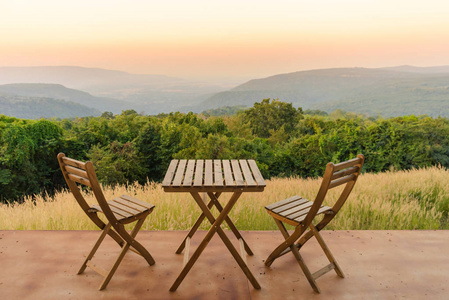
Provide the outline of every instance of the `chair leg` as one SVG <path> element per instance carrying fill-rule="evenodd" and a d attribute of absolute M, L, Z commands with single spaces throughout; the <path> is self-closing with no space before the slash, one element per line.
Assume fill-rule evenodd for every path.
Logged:
<path fill-rule="evenodd" d="M 319 232 L 313 224 L 310 224 L 310 228 L 324 252 L 328 259 L 334 267 L 335 271 L 339 277 L 344 278 L 344 274 L 336 260 L 327 246 L 324 240 Z"/>
<path fill-rule="evenodd" d="M 144 258 L 148 261 L 150 265 L 154 264 L 154 260 L 152 257 L 144 247 L 134 239 L 144 222 L 146 218 L 141 218 L 143 219 L 139 219 L 132 231 L 131 234 L 127 234 L 131 237 L 131 242 L 126 242 L 122 249 L 113 266 L 109 272 L 105 277 L 102 283 L 99 288 L 99 290 L 103 290 L 108 284 L 124 257 L 126 253 L 129 249 L 131 245 L 139 252 L 141 253 Z M 119 234 L 124 238 L 123 233 Z"/>
<path fill-rule="evenodd" d="M 109 231 L 111 227 L 111 223 L 108 223 L 103 229 L 101 234 L 91 251 L 86 258 L 83 264 L 79 270 L 77 274 L 82 274 L 86 268 L 87 267 L 87 263 L 91 260 L 98 249 L 100 245 Z"/>
<path fill-rule="evenodd" d="M 155 260 L 154 259 L 151 255 L 146 249 L 146 248 L 137 241 L 136 242 L 135 237 L 139 231 L 145 220 L 145 218 L 141 218 L 136 224 L 131 234 L 132 241 L 130 244 L 130 246 L 140 253 L 149 264 L 149 265 L 153 265 L 155 264 Z"/>
<path fill-rule="evenodd" d="M 289 246 L 298 263 L 305 275 L 308 281 L 312 287 L 315 292 L 319 293 L 321 292 L 312 274 L 302 258 L 297 247 L 293 241 L 290 246 Z M 291 237 L 290 236 L 287 230 L 282 222 L 277 219 L 275 219 L 276 223 L 285 239 L 287 240 Z"/>

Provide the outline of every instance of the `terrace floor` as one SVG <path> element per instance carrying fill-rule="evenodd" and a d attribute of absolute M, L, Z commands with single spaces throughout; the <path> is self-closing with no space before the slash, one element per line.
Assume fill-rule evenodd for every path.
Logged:
<path fill-rule="evenodd" d="M 157 263 L 151 267 L 139 256 L 129 251 L 106 289 L 97 291 L 103 278 L 88 268 L 82 275 L 76 275 L 83 259 L 99 235 L 99 231 L 0 231 L 0 299 L 298 299 L 449 299 L 449 231 L 323 231 L 323 236 L 346 275 L 346 279 L 341 279 L 332 271 L 316 280 L 323 293 L 319 294 L 314 293 L 293 256 L 289 254 L 277 259 L 269 269 L 262 262 L 282 240 L 280 232 L 262 231 L 241 231 L 255 255 L 247 258 L 248 264 L 261 286 L 261 290 L 254 290 L 218 236 L 214 237 L 175 293 L 168 290 L 182 268 L 183 256 L 173 253 L 186 233 L 181 231 L 141 231 L 136 238 L 150 251 Z M 313 272 L 325 265 L 326 261 L 316 241 L 312 240 L 300 251 Z M 97 253 L 95 262 L 108 270 L 119 252 L 119 247 L 108 237 Z M 199 243 L 206 232 L 198 232 L 191 243 L 191 253 Z"/>

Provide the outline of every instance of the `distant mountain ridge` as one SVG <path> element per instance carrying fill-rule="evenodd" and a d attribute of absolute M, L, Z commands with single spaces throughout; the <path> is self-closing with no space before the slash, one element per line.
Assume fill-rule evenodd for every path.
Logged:
<path fill-rule="evenodd" d="M 132 108 L 132 104 L 122 101 L 114 99 L 93 96 L 88 93 L 79 90 L 71 89 L 59 84 L 47 84 L 25 83 L 21 83 L 17 84 L 10 84 L 0 85 L 0 94 L 7 95 L 22 96 L 38 98 L 50 98 L 56 100 L 62 100 L 82 105 L 102 112 L 105 111 L 110 111 L 114 113 L 119 113 L 123 110 Z"/>
<path fill-rule="evenodd" d="M 95 90 L 100 90 L 105 87 L 113 86 L 117 88 L 130 88 L 138 86 L 156 86 L 169 83 L 178 83 L 185 80 L 180 79 L 163 75 L 143 74 L 145 75 L 133 74 L 121 71 L 101 69 L 99 68 L 89 68 L 74 66 L 39 66 L 37 67 L 0 67 L 0 84 L 21 83 L 39 83 L 60 84 L 70 88 L 86 90 L 88 91 Z"/>
<path fill-rule="evenodd" d="M 59 117 L 60 118 L 69 118 L 89 116 L 98 116 L 102 113 L 99 110 L 75 103 L 62 100 L 56 100 L 51 98 L 39 97 L 32 97 L 12 95 L 4 94 L 0 93 L 0 114 L 26 119 L 49 118 Z"/>
<path fill-rule="evenodd" d="M 24 83 L 33 84 L 58 84 L 70 89 L 75 89 L 86 92 L 93 96 L 108 99 L 109 103 L 97 99 L 91 103 L 97 104 L 101 103 L 105 105 L 93 106 L 102 111 L 111 111 L 115 113 L 120 113 L 122 109 L 131 109 L 148 114 L 155 114 L 180 110 L 193 104 L 199 103 L 211 95 L 229 88 L 229 85 L 218 85 L 201 82 L 194 82 L 183 79 L 162 75 L 146 74 L 133 74 L 121 71 L 71 66 L 41 66 L 39 67 L 0 67 L 0 85 Z M 53 97 L 50 90 L 48 94 L 42 93 L 38 96 Z M 81 104 L 91 105 L 80 100 Z"/>
<path fill-rule="evenodd" d="M 407 66 L 371 69 L 367 68 L 342 68 L 311 70 L 271 76 L 266 78 L 251 80 L 228 91 L 215 94 L 201 104 L 203 110 L 224 106 L 243 105 L 250 106 L 266 98 L 278 98 L 282 101 L 291 102 L 294 106 L 306 109 L 319 109 L 329 112 L 338 109 L 375 116 L 380 115 L 386 117 L 413 114 L 417 115 L 426 114 L 432 116 L 449 116 L 448 106 L 449 102 L 449 66 L 423 68 Z"/>

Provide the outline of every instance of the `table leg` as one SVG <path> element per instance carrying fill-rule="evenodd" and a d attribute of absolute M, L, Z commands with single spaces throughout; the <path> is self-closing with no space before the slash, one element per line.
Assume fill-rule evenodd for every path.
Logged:
<path fill-rule="evenodd" d="M 191 194 L 202 210 L 212 225 L 210 229 L 192 256 L 184 267 L 176 280 L 170 289 L 170 291 L 175 291 L 179 286 L 191 268 L 212 238 L 217 231 L 223 241 L 245 274 L 252 284 L 255 289 L 260 289 L 260 286 L 255 278 L 245 263 L 220 226 L 242 193 L 238 192 L 234 193 L 229 201 L 216 219 L 215 219 L 207 205 L 202 200 L 198 193 L 191 193 Z"/>
<path fill-rule="evenodd" d="M 193 226 L 180 245 L 176 251 L 176 254 L 180 254 L 184 250 L 186 243 L 187 238 L 192 238 L 195 233 L 203 221 L 205 217 L 204 212 L 202 212 Z M 214 204 L 214 200 L 213 202 L 211 198 L 207 206 L 209 210 L 210 209 L 211 209 Z M 221 192 L 218 192 L 214 194 L 214 198 L 217 199 L 221 194 Z"/>
<path fill-rule="evenodd" d="M 252 256 L 253 254 L 252 250 L 251 250 L 246 242 L 233 223 L 229 216 L 226 216 L 225 221 L 238 240 L 240 239 L 243 241 L 244 247 L 245 250 L 248 255 Z M 209 196 L 213 202 L 213 203 L 217 208 L 220 213 L 222 212 L 223 208 L 219 202 L 217 197 L 212 193 L 208 193 Z"/>

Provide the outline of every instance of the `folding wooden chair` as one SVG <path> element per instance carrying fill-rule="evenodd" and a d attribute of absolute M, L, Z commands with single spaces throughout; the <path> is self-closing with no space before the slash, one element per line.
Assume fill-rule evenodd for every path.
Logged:
<path fill-rule="evenodd" d="M 146 218 L 154 209 L 154 205 L 138 200 L 127 195 L 123 195 L 107 202 L 97 178 L 92 162 L 82 162 L 66 157 L 63 153 L 59 153 L 57 157 L 64 177 L 69 187 L 75 198 L 83 210 L 87 215 L 102 231 L 101 235 L 88 255 L 77 274 L 82 274 L 87 266 L 105 278 L 100 286 L 99 290 L 105 289 L 113 275 L 121 262 L 127 251 L 130 250 L 142 256 L 152 266 L 155 262 L 150 254 L 135 238 Z M 91 262 L 92 259 L 106 235 L 110 236 L 120 245 L 122 249 L 112 268 L 109 272 Z M 96 198 L 99 205 L 94 205 L 90 206 L 85 200 L 77 183 L 87 186 L 91 188 Z M 124 225 L 137 221 L 130 235 L 125 229 Z M 100 212 L 103 213 L 108 221 L 106 225 L 96 214 Z"/>
<path fill-rule="evenodd" d="M 267 206 L 265 207 L 267 211 L 274 219 L 285 239 L 268 257 L 264 264 L 269 267 L 275 259 L 291 251 L 295 257 L 308 280 L 315 292 L 320 293 L 320 290 L 316 283 L 316 279 L 334 269 L 338 276 L 344 278 L 344 274 L 323 239 L 319 232 L 334 218 L 345 202 L 352 190 L 361 171 L 364 161 L 364 156 L 360 154 L 356 158 L 336 164 L 328 163 L 323 178 L 322 183 L 314 202 L 312 202 L 299 196 L 295 196 Z M 330 262 L 330 264 L 312 274 L 299 253 L 300 248 L 314 235 Z M 322 204 L 329 189 L 331 189 L 341 185 L 345 185 L 338 199 L 333 207 L 323 206 Z M 323 219 L 315 226 L 313 222 L 315 215 L 324 214 Z M 285 228 L 284 223 L 295 226 L 294 232 L 290 235 Z"/>

